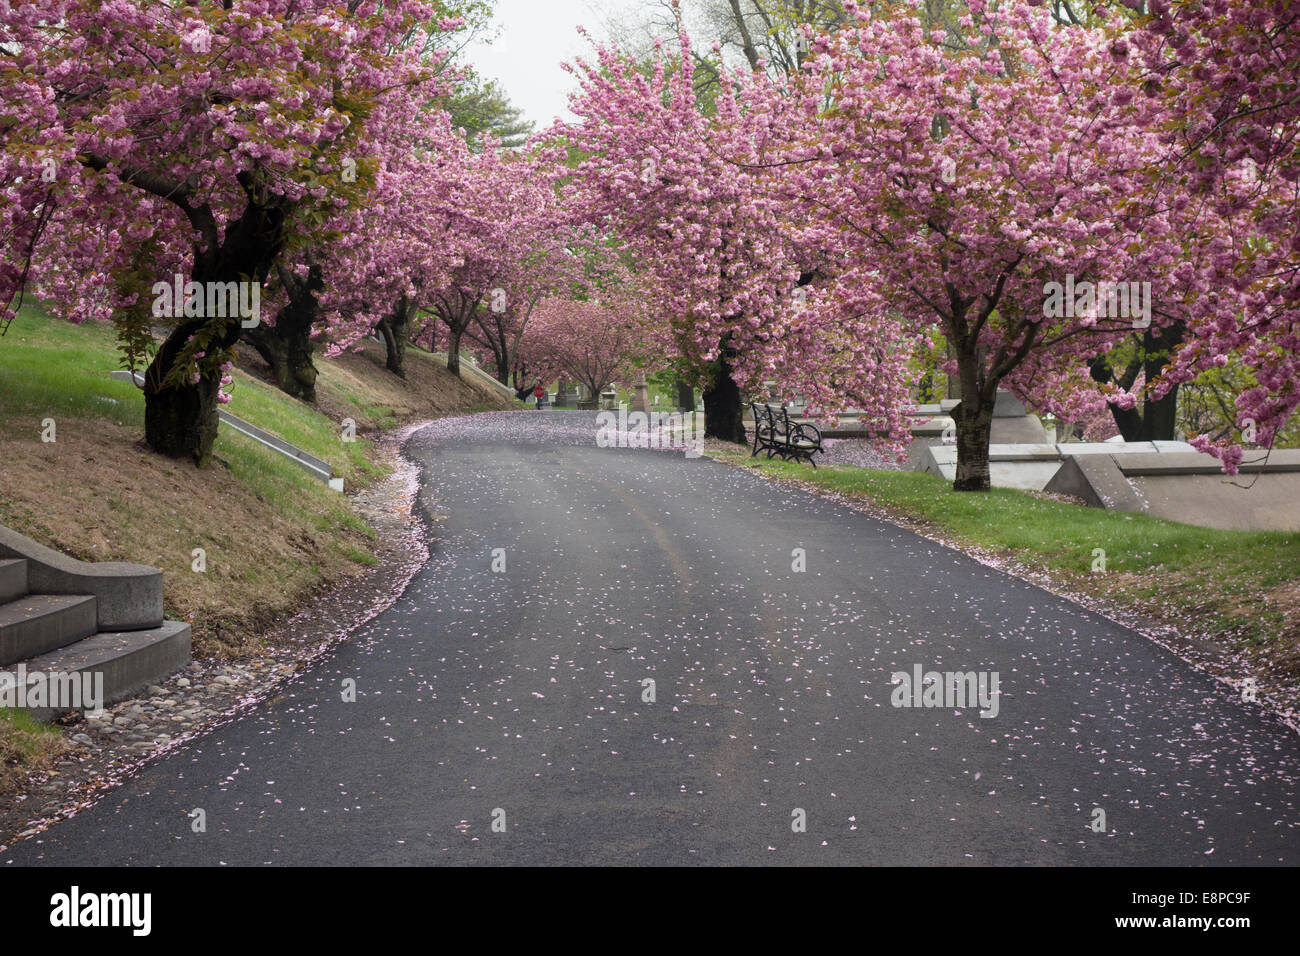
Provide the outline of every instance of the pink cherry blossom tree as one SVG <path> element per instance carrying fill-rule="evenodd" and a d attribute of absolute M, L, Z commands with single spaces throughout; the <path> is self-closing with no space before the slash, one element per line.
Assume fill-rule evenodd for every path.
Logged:
<path fill-rule="evenodd" d="M 1249 370 L 1255 383 L 1235 397 L 1239 436 L 1267 448 L 1300 404 L 1300 94 L 1300 32 L 1295 5 L 1285 0 L 1224 0 L 1210 4 L 1185 0 L 1151 0 L 1143 25 L 1124 40 L 1123 52 L 1143 86 L 1144 119 L 1171 153 L 1157 185 L 1166 191 L 1209 206 L 1230 228 L 1208 232 L 1209 253 L 1186 279 L 1198 292 L 1184 347 L 1155 386 L 1157 393 L 1231 363 Z M 1237 435 L 1215 439 L 1198 435 L 1193 443 L 1224 460 L 1225 469 L 1232 474 L 1244 455 Z"/>
<path fill-rule="evenodd" d="M 491 144 L 472 155 L 441 188 L 439 195 L 420 207 L 422 215 L 433 216 L 442 230 L 439 240 L 452 264 L 431 276 L 423 265 L 413 280 L 414 301 L 419 312 L 436 320 L 447 330 L 448 370 L 459 376 L 461 348 L 468 330 L 481 320 L 480 330 L 492 328 L 496 320 L 485 315 L 500 316 L 503 331 L 529 311 L 529 302 L 556 279 L 557 262 L 563 254 L 563 221 L 555 202 L 555 177 L 562 171 L 548 149 L 534 154 L 519 154 L 495 149 Z"/>
<path fill-rule="evenodd" d="M 29 168 L 6 184 L 5 205 L 24 214 L 8 217 L 6 267 L 0 275 L 0 308 L 8 310 L 21 282 L 41 290 L 47 261 L 63 276 L 53 285 L 67 289 L 102 276 L 139 275 L 138 251 L 143 247 L 186 248 L 183 278 L 202 287 L 261 286 L 293 230 L 314 228 L 369 187 L 366 174 L 349 183 L 344 166 L 367 114 L 384 92 L 433 75 L 423 47 L 402 44 L 413 32 L 435 32 L 456 25 L 438 20 L 441 5 L 425 0 L 358 0 L 344 7 L 327 0 L 212 0 L 176 5 L 130 0 L 33 0 L 0 8 L 0 101 L 22 107 L 0 124 L 4 154 L 19 143 L 18 162 L 29 163 L 38 144 L 55 169 L 53 187 Z M 217 428 L 216 408 L 228 352 L 243 334 L 242 316 L 211 315 L 187 293 L 185 311 L 172 304 L 174 326 L 145 373 L 146 438 L 155 451 L 207 463 Z M 108 309 L 137 307 L 151 284 L 129 289 L 114 281 Z M 59 235 L 82 238 L 47 254 L 41 232 L 62 215 Z M 83 295 L 70 303 L 74 322 L 90 315 Z"/>
<path fill-rule="evenodd" d="M 695 59 L 684 31 L 675 55 L 660 47 L 648 66 L 609 48 L 598 48 L 595 60 L 573 66 L 582 87 L 572 106 L 580 121 L 554 131 L 582 156 L 569 195 L 592 221 L 609 224 L 653 276 L 665 348 L 703 383 L 707 435 L 744 443 L 742 390 L 767 395 L 766 381 L 775 380 L 789 393 L 801 392 L 809 402 L 832 412 L 849 403 L 872 411 L 884 438 L 898 443 L 906 433 L 900 413 L 907 393 L 902 373 L 911 346 L 892 319 L 882 321 L 880 311 L 860 308 L 869 291 L 835 295 L 830 280 L 851 267 L 838 250 L 837 230 L 813 219 L 775 184 L 776 174 L 760 161 L 770 115 L 740 108 L 734 83 L 719 94 L 716 113 L 708 115 L 697 101 L 694 86 Z"/>
<path fill-rule="evenodd" d="M 451 127 L 448 115 L 411 96 L 394 96 L 366 124 L 374 136 L 375 185 L 363 202 L 346 208 L 329 226 L 336 239 L 325 244 L 320 257 L 326 280 L 320 298 L 318 332 L 327 342 L 327 355 L 345 350 L 377 331 L 385 341 L 387 369 L 402 378 L 405 374 L 404 355 L 419 318 L 418 288 L 445 284 L 457 257 L 447 239 L 449 222 L 460 212 L 445 201 L 448 190 L 461 181 L 470 153 L 462 137 Z"/>
<path fill-rule="evenodd" d="M 995 393 L 1004 384 L 1023 393 L 1048 392 L 1041 402 L 1068 419 L 1070 409 L 1041 386 L 1072 374 L 1075 384 L 1088 384 L 1077 371 L 1145 323 L 1158 328 L 1179 320 L 1186 305 L 1171 278 L 1183 250 L 1176 211 L 1150 203 L 1142 172 L 1160 144 L 1139 122 L 1125 68 L 1113 53 L 1112 29 L 1058 28 L 1048 10 L 1021 0 L 992 4 L 971 0 L 968 13 L 946 30 L 929 30 L 903 5 L 846 6 L 854 22 L 832 36 L 809 37 L 811 51 L 803 74 L 788 87 L 757 83 L 748 88 L 748 110 L 769 118 L 766 162 L 785 171 L 785 189 L 839 231 L 841 247 L 855 264 L 840 281 L 880 290 L 870 307 L 942 331 L 952 351 L 962 399 L 957 411 L 957 491 L 989 488 L 988 447 Z M 1135 291 L 1150 310 L 1112 293 Z"/>
<path fill-rule="evenodd" d="M 612 382 L 631 383 L 662 359 L 662 353 L 655 348 L 651 325 L 654 320 L 653 311 L 640 289 L 627 287 L 592 299 L 553 298 L 542 300 L 537 307 L 522 358 L 531 372 L 544 378 L 562 377 L 579 382 L 596 399 Z"/>
<path fill-rule="evenodd" d="M 528 210 L 516 205 L 508 219 L 510 233 L 506 246 L 509 256 L 499 282 L 501 308 L 480 308 L 465 333 L 472 346 L 482 351 L 485 358 L 495 367 L 498 380 L 507 385 L 518 368 L 522 342 L 529 333 L 538 304 L 549 297 L 570 296 L 585 290 L 617 267 L 616 252 L 590 224 L 576 221 L 570 210 L 564 208 L 553 184 L 550 189 L 529 189 L 525 195 L 533 204 Z M 551 154 L 539 154 L 530 159 L 536 182 L 553 181 L 561 170 Z"/>

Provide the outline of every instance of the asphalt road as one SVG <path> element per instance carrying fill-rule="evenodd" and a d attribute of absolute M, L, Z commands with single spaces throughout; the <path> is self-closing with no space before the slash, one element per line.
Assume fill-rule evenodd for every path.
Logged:
<path fill-rule="evenodd" d="M 587 422 L 573 432 L 588 448 L 551 436 L 536 413 L 465 420 L 419 433 L 407 450 L 423 464 L 425 506 L 440 516 L 431 558 L 398 602 L 273 703 L 146 768 L 93 807 L 0 855 L 2 864 L 124 865 L 643 864 L 1294 864 L 1300 860 L 1300 747 L 1294 734 L 1139 635 L 953 551 L 829 501 L 780 487 L 728 466 L 664 452 L 594 448 Z M 997 716 L 981 717 L 978 707 L 894 707 L 891 674 L 924 670 L 998 673 Z M 193 833 L 190 812 L 203 808 L 207 832 Z M 342 700 L 346 679 L 356 680 L 357 701 Z M 1106 833 L 1093 832 L 1096 808 L 1106 813 Z M 798 548 L 806 551 L 806 572 L 792 570 Z"/>

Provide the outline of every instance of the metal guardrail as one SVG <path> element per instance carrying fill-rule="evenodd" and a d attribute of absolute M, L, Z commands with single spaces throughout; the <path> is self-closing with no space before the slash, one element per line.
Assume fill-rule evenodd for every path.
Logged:
<path fill-rule="evenodd" d="M 507 397 L 511 399 L 515 399 L 515 389 L 503 384 L 494 377 L 463 357 L 460 366 L 462 372 L 467 371 L 471 372 L 481 383 L 489 385 L 500 391 Z M 431 354 L 445 364 L 447 358 L 446 353 L 440 352 Z"/>
<path fill-rule="evenodd" d="M 258 427 L 223 410 L 218 410 L 221 422 L 241 434 L 258 442 L 290 460 L 336 491 L 343 492 L 343 478 L 334 478 L 330 464 L 309 454 L 286 441 Z M 144 379 L 141 373 L 122 370 L 112 372 L 111 376 L 116 379 L 130 382 L 143 389 Z"/>

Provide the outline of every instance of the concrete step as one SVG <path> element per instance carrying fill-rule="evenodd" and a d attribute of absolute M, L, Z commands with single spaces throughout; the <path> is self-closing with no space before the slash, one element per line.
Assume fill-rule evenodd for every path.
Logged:
<path fill-rule="evenodd" d="M 97 605 L 94 596 L 30 594 L 0 606 L 0 666 L 22 661 L 75 643 L 95 633 L 97 629 Z"/>
<path fill-rule="evenodd" d="M 0 605 L 13 601 L 28 594 L 28 573 L 27 562 L 23 559 L 0 559 Z"/>
<path fill-rule="evenodd" d="M 165 621 L 161 627 L 137 631 L 99 633 L 66 647 L 22 662 L 31 685 L 31 674 L 58 675 L 60 683 L 67 684 L 66 675 L 87 675 L 91 687 L 87 688 L 83 679 L 80 710 L 88 709 L 92 699 L 102 690 L 102 704 L 106 706 L 131 696 L 153 683 L 158 683 L 187 664 L 191 655 L 191 626 L 184 622 Z M 40 706 L 27 708 L 37 719 L 48 720 L 75 708 L 65 696 L 58 706 Z"/>
<path fill-rule="evenodd" d="M 95 596 L 97 604 L 97 630 L 140 629 L 159 626 L 164 620 L 162 574 L 160 569 L 142 565 L 118 562 L 86 562 L 74 559 L 0 525 L 0 559 L 24 560 L 27 565 L 27 591 L 33 594 Z"/>

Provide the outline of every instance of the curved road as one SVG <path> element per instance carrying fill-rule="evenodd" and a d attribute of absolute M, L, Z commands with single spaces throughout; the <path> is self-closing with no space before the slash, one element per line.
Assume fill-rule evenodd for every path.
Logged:
<path fill-rule="evenodd" d="M 424 507 L 439 517 L 431 558 L 399 601 L 276 701 L 149 766 L 82 814 L 0 854 L 0 863 L 85 865 L 268 864 L 1294 864 L 1300 860 L 1300 746 L 1292 733 L 1143 638 L 1083 609 L 887 523 L 720 464 L 664 452 L 596 448 L 589 413 L 514 413 L 440 422 L 416 434 L 406 451 L 424 467 Z M 977 707 L 894 707 L 891 674 L 924 670 L 998 673 L 997 716 L 982 717 Z M 189 812 L 202 807 L 208 832 L 192 833 Z M 1093 833 L 1094 808 L 1106 812 L 1106 833 Z M 358 700 L 345 703 L 340 687 L 354 678 Z M 793 571 L 795 548 L 806 551 L 806 572 Z"/>

